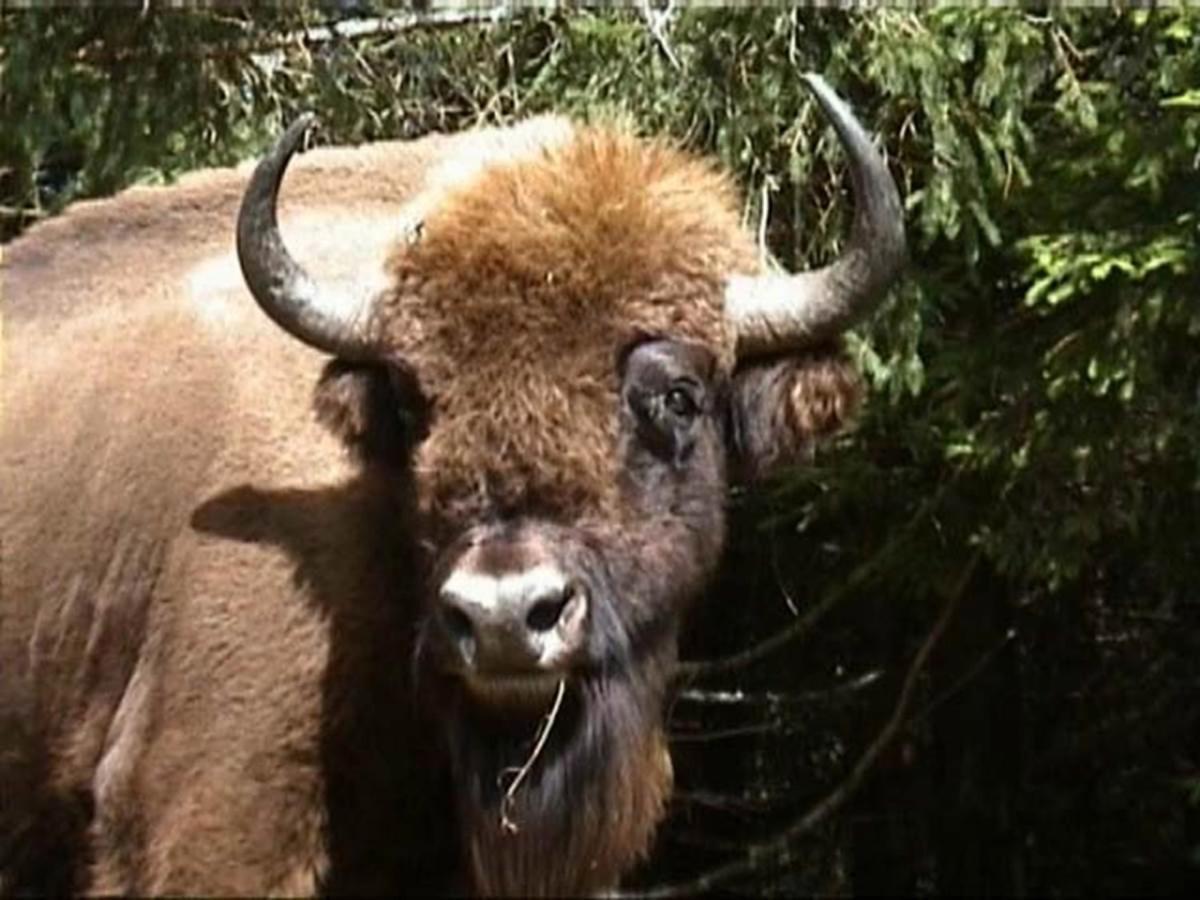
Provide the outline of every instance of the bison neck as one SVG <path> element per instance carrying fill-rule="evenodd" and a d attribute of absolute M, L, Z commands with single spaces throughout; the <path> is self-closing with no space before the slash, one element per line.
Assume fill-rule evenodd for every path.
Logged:
<path fill-rule="evenodd" d="M 589 684 L 572 693 L 551 729 L 544 747 L 514 792 L 505 799 L 515 773 L 529 760 L 538 721 L 502 727 L 467 715 L 461 730 L 452 737 L 466 862 L 473 891 L 481 895 L 556 896 L 588 894 L 616 886 L 619 877 L 647 852 L 671 788 L 671 767 L 661 728 L 662 688 L 611 680 Z"/>

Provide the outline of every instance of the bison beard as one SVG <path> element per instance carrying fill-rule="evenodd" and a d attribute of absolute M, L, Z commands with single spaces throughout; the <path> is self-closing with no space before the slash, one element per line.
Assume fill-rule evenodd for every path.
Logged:
<path fill-rule="evenodd" d="M 546 745 L 524 781 L 505 803 L 508 775 L 529 760 L 536 721 L 513 723 L 475 712 L 451 713 L 450 743 L 467 866 L 474 891 L 486 895 L 562 896 L 591 893 L 614 884 L 631 863 L 646 853 L 670 789 L 671 773 L 658 728 L 663 684 L 652 684 L 643 672 L 635 677 L 612 676 L 590 679 L 569 688 L 561 711 L 550 726 Z"/>
<path fill-rule="evenodd" d="M 452 677 L 439 680 L 444 703 L 439 717 L 444 724 L 470 891 L 484 895 L 562 896 L 594 893 L 613 886 L 649 849 L 672 786 L 671 766 L 662 730 L 662 704 L 676 659 L 678 609 L 709 575 L 723 536 L 720 515 L 724 485 L 702 478 L 675 497 L 674 507 L 691 511 L 684 524 L 655 515 L 621 537 L 595 535 L 580 552 L 590 589 L 592 618 L 587 663 L 577 672 L 568 673 L 562 706 L 547 725 L 552 698 L 516 706 L 473 694 Z M 426 636 L 416 657 L 419 668 L 434 662 L 436 639 Z M 547 729 L 544 747 L 534 753 L 540 722 Z M 529 770 L 513 791 L 514 774 L 524 766 Z"/>

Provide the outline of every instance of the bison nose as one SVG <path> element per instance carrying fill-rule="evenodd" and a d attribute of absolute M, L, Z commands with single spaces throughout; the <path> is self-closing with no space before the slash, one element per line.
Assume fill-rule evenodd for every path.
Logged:
<path fill-rule="evenodd" d="M 445 581 L 439 593 L 441 623 L 467 667 L 481 675 L 527 674 L 559 668 L 567 664 L 583 643 L 588 602 L 582 586 L 555 566 L 541 565 L 527 570 L 496 575 L 467 571 L 454 571 Z"/>

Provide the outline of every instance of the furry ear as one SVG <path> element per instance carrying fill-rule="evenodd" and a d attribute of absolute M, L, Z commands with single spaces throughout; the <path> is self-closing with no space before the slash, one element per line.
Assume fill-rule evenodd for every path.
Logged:
<path fill-rule="evenodd" d="M 391 465 L 406 465 L 413 449 L 427 433 L 429 405 L 421 393 L 412 372 L 383 365 L 364 365 L 335 359 L 326 364 L 314 390 L 313 404 L 317 419 L 346 445 L 350 452 L 361 462 Z"/>
<path fill-rule="evenodd" d="M 857 370 L 840 351 L 831 351 L 784 358 L 761 364 L 753 364 L 736 372 L 733 379 L 731 411 L 736 464 L 734 470 L 739 480 L 750 481 L 770 476 L 783 467 L 810 458 L 817 442 L 838 432 L 852 420 L 862 403 L 862 382 Z"/>

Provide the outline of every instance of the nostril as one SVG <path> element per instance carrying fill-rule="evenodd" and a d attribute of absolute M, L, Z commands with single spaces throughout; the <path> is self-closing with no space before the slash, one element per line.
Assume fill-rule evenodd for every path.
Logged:
<path fill-rule="evenodd" d="M 534 603 L 526 617 L 526 624 L 532 630 L 538 632 L 545 632 L 554 628 L 560 620 L 563 611 L 574 595 L 574 587 L 569 586 L 552 596 L 541 599 Z"/>
<path fill-rule="evenodd" d="M 451 605 L 444 605 L 440 612 L 442 623 L 449 635 L 456 641 L 464 641 L 473 637 L 473 626 L 469 617 L 460 609 Z"/>

